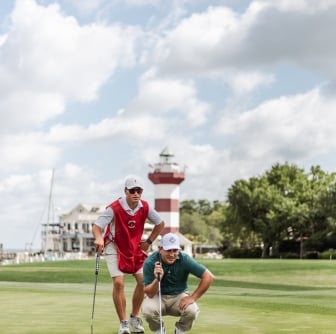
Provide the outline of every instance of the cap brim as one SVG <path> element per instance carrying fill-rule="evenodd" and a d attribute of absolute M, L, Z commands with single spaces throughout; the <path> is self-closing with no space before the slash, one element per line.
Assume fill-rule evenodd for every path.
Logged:
<path fill-rule="evenodd" d="M 172 249 L 176 249 L 181 250 L 180 246 L 169 246 L 167 247 L 163 247 L 163 249 L 167 251 Z"/>

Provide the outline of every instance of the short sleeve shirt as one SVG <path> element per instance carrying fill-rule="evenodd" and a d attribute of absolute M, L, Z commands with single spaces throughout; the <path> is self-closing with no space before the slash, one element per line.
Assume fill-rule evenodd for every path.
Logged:
<path fill-rule="evenodd" d="M 161 293 L 164 295 L 176 295 L 188 291 L 188 279 L 189 273 L 199 278 L 202 276 L 206 269 L 204 265 L 200 264 L 187 254 L 181 251 L 180 252 L 177 259 L 172 265 L 168 265 L 162 262 L 162 266 L 164 271 L 164 274 L 161 281 Z M 157 251 L 153 253 L 145 260 L 143 268 L 143 278 L 145 286 L 149 285 L 154 279 L 154 273 L 153 273 L 155 264 L 159 259 L 159 252 Z"/>

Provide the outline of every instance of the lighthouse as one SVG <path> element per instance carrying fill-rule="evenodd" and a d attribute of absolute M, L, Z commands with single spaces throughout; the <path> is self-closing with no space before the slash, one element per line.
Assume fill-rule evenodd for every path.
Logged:
<path fill-rule="evenodd" d="M 179 187 L 185 178 L 185 166 L 182 167 L 178 164 L 172 161 L 174 154 L 166 147 L 160 154 L 160 162 L 154 164 L 153 169 L 148 175 L 149 180 L 154 184 L 154 188 L 155 208 L 159 213 L 165 222 L 165 227 L 161 234 L 163 235 L 169 232 L 178 233 L 179 231 Z"/>

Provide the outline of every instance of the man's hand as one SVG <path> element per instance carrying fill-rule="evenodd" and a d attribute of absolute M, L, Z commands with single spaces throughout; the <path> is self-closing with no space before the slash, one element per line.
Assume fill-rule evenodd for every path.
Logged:
<path fill-rule="evenodd" d="M 162 278 L 164 274 L 164 272 L 161 264 L 159 261 L 155 263 L 154 270 L 154 275 L 159 281 L 163 279 Z"/>
<path fill-rule="evenodd" d="M 96 250 L 100 255 L 103 253 L 104 249 L 104 239 L 103 237 L 99 237 L 97 238 L 96 238 L 94 242 Z"/>
<path fill-rule="evenodd" d="M 147 252 L 149 248 L 150 245 L 145 241 L 143 239 L 140 243 L 139 247 L 143 250 L 141 251 Z"/>
<path fill-rule="evenodd" d="M 186 296 L 182 298 L 181 299 L 179 305 L 180 310 L 184 310 L 191 304 L 195 302 L 194 298 L 191 296 Z"/>

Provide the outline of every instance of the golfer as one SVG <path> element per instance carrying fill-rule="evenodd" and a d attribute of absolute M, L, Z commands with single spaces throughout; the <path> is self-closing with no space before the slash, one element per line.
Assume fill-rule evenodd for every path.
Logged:
<path fill-rule="evenodd" d="M 214 275 L 204 266 L 185 253 L 181 251 L 178 235 L 173 233 L 167 233 L 162 237 L 158 251 L 152 253 L 146 260 L 143 267 L 144 289 L 146 296 L 142 305 L 142 312 L 144 317 L 148 323 L 150 329 L 156 334 L 160 334 L 161 330 L 161 321 L 160 316 L 170 315 L 179 317 L 179 319 L 175 324 L 175 334 L 183 334 L 191 329 L 199 311 L 196 301 L 207 291 L 214 279 Z M 189 273 L 201 279 L 194 292 L 189 293 L 187 281 Z M 162 312 L 158 309 L 161 303 L 162 308 Z M 163 299 L 160 304 L 159 296 Z M 159 284 L 161 285 L 159 294 Z M 163 333 L 166 333 L 163 327 Z"/>
<path fill-rule="evenodd" d="M 113 284 L 112 296 L 116 311 L 120 321 L 119 334 L 144 333 L 144 329 L 141 318 L 139 316 L 144 296 L 144 291 L 142 269 L 149 247 L 161 232 L 164 227 L 164 223 L 158 213 L 145 201 L 140 199 L 144 188 L 141 179 L 136 176 L 131 176 L 125 179 L 124 197 L 119 198 L 110 204 L 94 224 L 92 231 L 95 239 L 94 243 L 98 252 L 104 255 Z M 132 300 L 132 309 L 129 320 L 126 316 L 126 299 L 124 289 L 124 274 L 131 274 L 135 277 L 136 283 Z M 154 226 L 147 240 L 142 240 L 142 236 L 144 231 L 144 226 L 146 219 L 152 222 Z"/>

